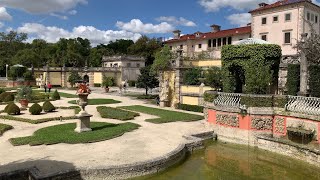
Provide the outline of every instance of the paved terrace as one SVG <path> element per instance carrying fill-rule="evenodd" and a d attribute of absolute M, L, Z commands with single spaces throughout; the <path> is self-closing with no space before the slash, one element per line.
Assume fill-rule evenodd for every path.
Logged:
<path fill-rule="evenodd" d="M 139 129 L 132 132 L 126 133 L 123 136 L 106 141 L 88 144 L 75 144 L 77 145 L 64 144 L 33 146 L 28 145 L 15 147 L 11 145 L 8 139 L 15 137 L 28 136 L 32 135 L 35 131 L 44 127 L 65 123 L 76 122 L 75 120 L 59 122 L 60 121 L 49 122 L 35 125 L 27 123 L 0 119 L 0 123 L 11 125 L 15 128 L 7 132 L 0 138 L 0 173 L 17 169 L 36 166 L 40 171 L 44 175 L 58 172 L 62 170 L 72 169 L 90 169 L 101 168 L 114 165 L 121 165 L 128 164 L 150 160 L 154 158 L 160 157 L 174 150 L 182 143 L 188 142 L 183 136 L 205 132 L 209 130 L 204 120 L 193 122 L 178 122 L 163 124 L 152 124 L 143 120 L 155 117 L 150 115 L 140 113 L 140 115 L 130 122 L 136 123 L 142 125 Z M 97 93 L 92 93 L 88 98 L 109 98 L 122 101 L 120 104 L 114 104 L 106 105 L 114 107 L 119 106 L 142 105 L 153 107 L 158 107 L 152 105 L 146 104 L 142 101 L 132 99 L 132 98 L 115 95 L 111 95 L 103 94 L 97 91 Z M 86 109 L 92 116 L 91 121 L 118 123 L 124 123 L 121 121 L 101 118 L 99 113 L 96 110 L 96 106 L 90 105 Z M 63 99 L 52 103 L 56 106 L 72 106 L 66 102 L 73 99 Z M 73 93 L 76 91 L 60 90 L 62 92 Z M 70 114 L 64 114 L 64 116 L 70 116 Z M 0 106 L 1 110 L 5 106 Z"/>

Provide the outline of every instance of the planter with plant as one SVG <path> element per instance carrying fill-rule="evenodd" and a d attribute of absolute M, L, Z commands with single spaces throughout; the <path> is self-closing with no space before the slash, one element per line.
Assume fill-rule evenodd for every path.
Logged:
<path fill-rule="evenodd" d="M 109 92 L 109 87 L 114 85 L 114 79 L 111 77 L 103 76 L 103 80 L 102 85 L 105 89 L 106 93 Z"/>
<path fill-rule="evenodd" d="M 32 91 L 31 87 L 24 86 L 23 88 L 22 86 L 22 88 L 18 90 L 16 97 L 16 101 L 18 101 L 21 105 L 22 108 L 25 109 L 28 107 L 28 103 L 32 100 Z"/>

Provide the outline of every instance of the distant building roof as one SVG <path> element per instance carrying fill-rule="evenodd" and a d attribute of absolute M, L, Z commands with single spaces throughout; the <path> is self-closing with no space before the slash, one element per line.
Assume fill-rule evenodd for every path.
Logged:
<path fill-rule="evenodd" d="M 118 61 L 145 61 L 145 58 L 138 56 L 122 55 L 118 56 L 103 56 L 102 61 L 104 62 L 109 61 L 107 62 Z"/>
<path fill-rule="evenodd" d="M 237 35 L 244 34 L 250 34 L 251 32 L 251 26 L 245 26 L 247 27 L 243 27 L 231 29 L 223 30 L 216 32 L 209 32 L 205 33 L 197 32 L 200 34 L 197 38 L 195 34 L 189 34 L 181 36 L 177 39 L 172 39 L 165 42 L 166 43 L 170 43 L 182 41 L 200 39 L 208 39 L 225 37 Z"/>
<path fill-rule="evenodd" d="M 287 5 L 296 4 L 294 3 L 308 2 L 313 4 L 311 0 L 283 0 L 270 4 L 262 3 L 263 5 L 258 8 L 248 12 L 251 13 L 264 10 L 273 8 Z"/>
<path fill-rule="evenodd" d="M 242 40 L 235 44 L 236 45 L 241 45 L 256 44 L 270 44 L 270 43 L 261 39 L 249 38 L 247 39 Z"/>

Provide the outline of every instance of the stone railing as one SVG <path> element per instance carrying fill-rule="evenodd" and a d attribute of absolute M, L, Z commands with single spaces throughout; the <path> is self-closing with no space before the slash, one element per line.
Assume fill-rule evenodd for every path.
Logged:
<path fill-rule="evenodd" d="M 224 107 L 236 108 L 240 108 L 241 104 L 240 105 L 241 98 L 241 94 L 229 93 L 224 93 L 218 92 L 218 96 L 217 97 L 213 102 L 215 106 Z"/>
<path fill-rule="evenodd" d="M 320 98 L 311 97 L 293 96 L 288 96 L 288 102 L 285 107 L 286 107 L 287 112 L 288 111 L 294 112 L 307 114 L 314 115 L 320 115 Z"/>

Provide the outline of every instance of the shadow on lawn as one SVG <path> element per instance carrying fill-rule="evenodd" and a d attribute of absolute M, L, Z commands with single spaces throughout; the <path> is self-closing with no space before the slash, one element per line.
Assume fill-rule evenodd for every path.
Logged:
<path fill-rule="evenodd" d="M 101 130 L 106 128 L 110 128 L 115 127 L 120 125 L 118 124 L 109 124 L 111 125 L 106 125 L 97 127 L 93 127 L 92 130 L 93 131 Z"/>
<path fill-rule="evenodd" d="M 17 161 L 4 165 L 0 166 L 0 180 L 34 180 L 55 179 L 82 180 L 82 178 L 79 171 L 77 171 L 74 165 L 70 163 L 66 162 L 49 160 L 43 159 L 38 160 L 32 160 L 24 162 Z"/>

